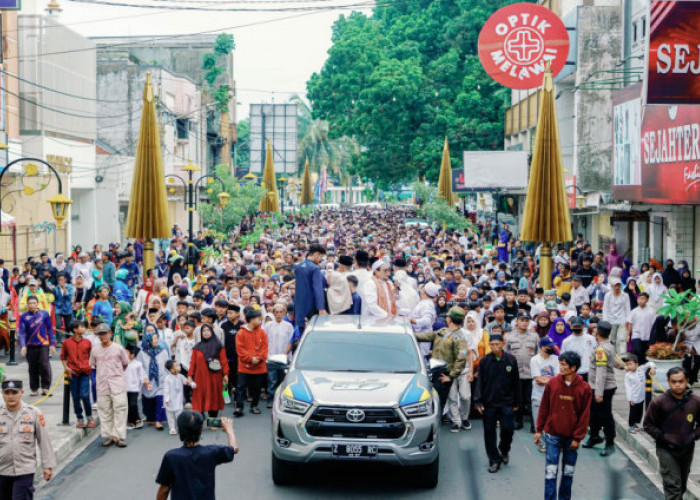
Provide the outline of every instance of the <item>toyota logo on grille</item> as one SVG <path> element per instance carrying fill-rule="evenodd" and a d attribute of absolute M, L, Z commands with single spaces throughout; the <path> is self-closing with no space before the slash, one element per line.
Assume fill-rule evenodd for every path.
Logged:
<path fill-rule="evenodd" d="M 346 413 L 346 417 L 348 421 L 357 423 L 363 421 L 365 418 L 365 413 L 363 410 L 355 408 L 355 409 L 348 410 Z"/>

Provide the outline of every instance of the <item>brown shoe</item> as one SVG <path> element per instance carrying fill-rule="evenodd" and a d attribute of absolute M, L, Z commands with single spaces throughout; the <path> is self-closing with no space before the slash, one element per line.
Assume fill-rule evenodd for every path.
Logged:
<path fill-rule="evenodd" d="M 116 445 L 121 448 L 123 448 L 127 447 L 127 442 L 121 439 L 117 439 L 116 441 Z"/>
<path fill-rule="evenodd" d="M 114 439 L 110 437 L 103 441 L 102 446 L 104 447 L 108 447 L 115 443 L 115 441 Z"/>

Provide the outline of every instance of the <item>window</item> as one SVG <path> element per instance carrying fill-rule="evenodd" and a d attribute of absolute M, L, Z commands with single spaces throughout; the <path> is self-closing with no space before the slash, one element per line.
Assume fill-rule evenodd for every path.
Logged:
<path fill-rule="evenodd" d="M 641 38 L 643 41 L 646 37 L 646 18 L 644 17 L 642 17 L 640 22 L 641 28 Z"/>
<path fill-rule="evenodd" d="M 632 25 L 632 41 L 633 45 L 636 45 L 638 41 L 638 27 L 636 22 L 635 21 Z"/>
<path fill-rule="evenodd" d="M 189 138 L 189 119 L 179 118 L 175 120 L 176 122 L 177 139 L 187 141 Z"/>

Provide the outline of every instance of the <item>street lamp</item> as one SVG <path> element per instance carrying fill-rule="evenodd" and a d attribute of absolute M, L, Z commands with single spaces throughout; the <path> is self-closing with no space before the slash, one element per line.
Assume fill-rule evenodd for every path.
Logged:
<path fill-rule="evenodd" d="M 56 177 L 58 184 L 58 194 L 47 200 L 50 203 L 53 217 L 56 221 L 57 229 L 63 228 L 63 222 L 67 216 L 69 205 L 74 202 L 62 194 L 62 181 L 58 173 L 52 165 L 45 161 L 37 158 L 19 158 L 7 164 L 5 168 L 0 173 L 0 186 L 2 186 L 2 178 L 10 169 L 14 165 L 21 162 L 37 162 L 27 164 L 21 177 L 28 176 L 34 176 L 38 174 L 38 167 L 35 163 L 40 163 L 48 168 Z M 0 232 L 1 230 L 2 196 L 0 194 Z M 30 195 L 34 193 L 34 190 L 25 188 L 25 194 Z"/>
<path fill-rule="evenodd" d="M 190 278 L 194 278 L 194 256 L 193 213 L 197 209 L 198 201 L 196 194 L 201 183 L 205 178 L 209 184 L 217 181 L 221 184 L 222 190 L 225 190 L 225 185 L 219 177 L 209 174 L 203 175 L 195 182 L 193 179 L 194 172 L 198 172 L 202 169 L 191 162 L 180 170 L 188 173 L 187 181 L 177 174 L 170 174 L 165 176 L 169 184 L 174 184 L 177 179 L 182 183 L 185 192 L 184 199 L 184 203 L 185 209 L 188 213 L 188 254 L 187 259 L 188 267 L 188 271 Z M 223 210 L 230 199 L 230 195 L 224 191 L 217 196 Z M 175 191 L 171 186 L 171 193 Z"/>
<path fill-rule="evenodd" d="M 277 181 L 280 185 L 281 192 L 280 207 L 282 213 L 284 213 L 284 205 L 285 191 L 285 187 L 288 181 L 288 180 L 283 174 Z"/>

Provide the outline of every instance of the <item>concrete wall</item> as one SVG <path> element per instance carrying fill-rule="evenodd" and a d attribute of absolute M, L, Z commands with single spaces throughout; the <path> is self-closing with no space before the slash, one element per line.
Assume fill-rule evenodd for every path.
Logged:
<path fill-rule="evenodd" d="M 611 138 L 612 116 L 611 90 L 592 89 L 590 90 L 578 90 L 575 94 L 575 113 L 577 117 L 575 128 L 575 165 L 574 169 L 579 185 L 584 191 L 593 190 L 610 191 L 612 182 L 612 143 Z M 604 79 L 606 74 L 592 75 L 596 71 L 609 70 L 615 67 L 621 56 L 621 7 L 591 7 L 583 6 L 579 8 L 578 23 L 578 69 L 575 83 L 579 85 L 590 79 Z"/>

